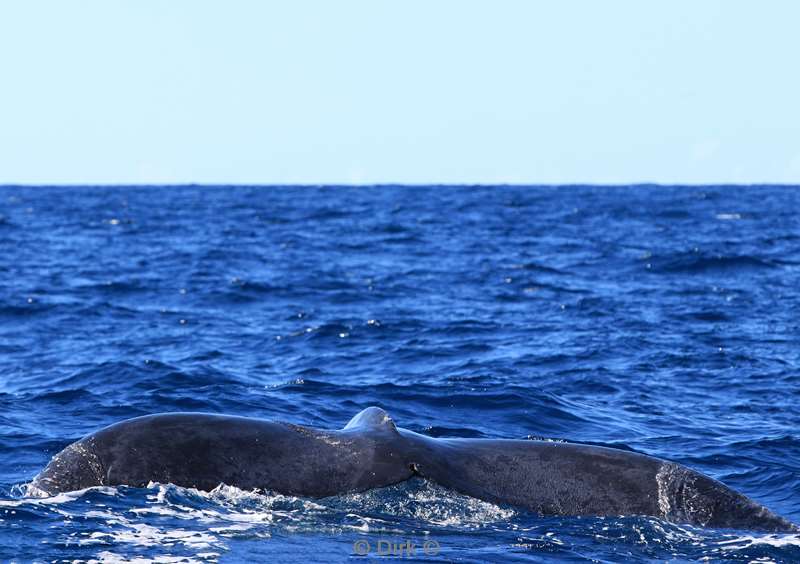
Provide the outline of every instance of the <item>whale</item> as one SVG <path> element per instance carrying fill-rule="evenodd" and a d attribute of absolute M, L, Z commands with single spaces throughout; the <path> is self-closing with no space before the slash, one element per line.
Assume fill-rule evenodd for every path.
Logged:
<path fill-rule="evenodd" d="M 98 486 L 146 487 L 152 483 L 166 483 L 209 491 L 223 484 L 247 490 L 269 491 L 286 495 L 319 498 L 389 486 L 417 476 L 460 493 L 497 504 L 507 504 L 545 516 L 652 516 L 669 522 L 708 527 L 773 532 L 797 532 L 799 527 L 753 500 L 718 481 L 678 463 L 627 450 L 575 443 L 540 440 L 434 438 L 398 427 L 385 410 L 372 406 L 357 414 L 342 429 L 332 430 L 246 417 L 200 413 L 165 413 L 124 420 L 88 435 L 62 449 L 29 484 L 28 495 L 46 496 Z"/>

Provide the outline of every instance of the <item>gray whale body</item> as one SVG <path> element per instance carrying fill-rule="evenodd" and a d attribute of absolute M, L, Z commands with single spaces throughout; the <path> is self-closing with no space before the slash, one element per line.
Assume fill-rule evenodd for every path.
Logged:
<path fill-rule="evenodd" d="M 628 451 L 588 445 L 532 440 L 431 438 L 397 427 L 385 411 L 373 406 L 357 414 L 342 430 L 326 430 L 251 418 L 195 413 L 170 413 L 140 417 L 117 423 L 87 436 L 63 449 L 32 482 L 28 491 L 39 496 L 97 486 L 127 485 L 141 488 L 154 481 L 210 491 L 221 483 L 245 489 L 263 489 L 289 495 L 323 497 L 392 485 L 416 475 L 470 496 L 495 503 L 515 505 L 543 515 L 577 516 L 632 515 L 652 516 L 673 522 L 713 527 L 779 532 L 798 531 L 798 527 L 754 501 L 719 482 L 679 464 Z"/>

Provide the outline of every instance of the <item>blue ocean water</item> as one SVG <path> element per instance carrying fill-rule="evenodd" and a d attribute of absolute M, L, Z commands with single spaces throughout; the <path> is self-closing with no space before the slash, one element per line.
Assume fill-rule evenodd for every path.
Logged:
<path fill-rule="evenodd" d="M 210 494 L 159 483 L 147 488 L 101 488 L 43 499 L 22 498 L 23 486 L 64 446 L 92 430 L 126 418 L 163 411 L 203 411 L 270 418 L 328 428 L 342 427 L 360 408 L 384 406 L 401 426 L 434 436 L 526 438 L 551 437 L 631 449 L 687 464 L 734 487 L 798 523 L 800 518 L 800 190 L 792 187 L 586 187 L 5 187 L 0 195 L 0 561 L 325 562 L 354 558 L 367 547 L 375 560 L 397 558 L 380 554 L 409 541 L 403 560 L 480 561 L 634 561 L 663 560 L 800 561 L 800 536 L 702 529 L 645 518 L 544 518 L 513 507 L 480 502 L 417 479 L 384 489 L 320 500 L 254 493 L 222 486 Z"/>

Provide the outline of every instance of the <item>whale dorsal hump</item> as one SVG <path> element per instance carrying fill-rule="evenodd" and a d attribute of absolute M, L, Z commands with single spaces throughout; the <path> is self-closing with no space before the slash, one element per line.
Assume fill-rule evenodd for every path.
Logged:
<path fill-rule="evenodd" d="M 373 406 L 365 409 L 360 412 L 351 419 L 344 428 L 344 430 L 368 430 L 397 432 L 396 427 L 394 422 L 387 412 L 381 408 Z"/>

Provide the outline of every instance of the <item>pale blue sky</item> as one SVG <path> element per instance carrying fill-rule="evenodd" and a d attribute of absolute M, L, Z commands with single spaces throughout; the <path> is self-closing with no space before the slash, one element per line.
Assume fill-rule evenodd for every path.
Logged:
<path fill-rule="evenodd" d="M 597 1 L 295 0 L 278 1 L 115 0 L 0 0 L 0 183 L 462 183 L 771 182 L 800 183 L 800 1 Z"/>

